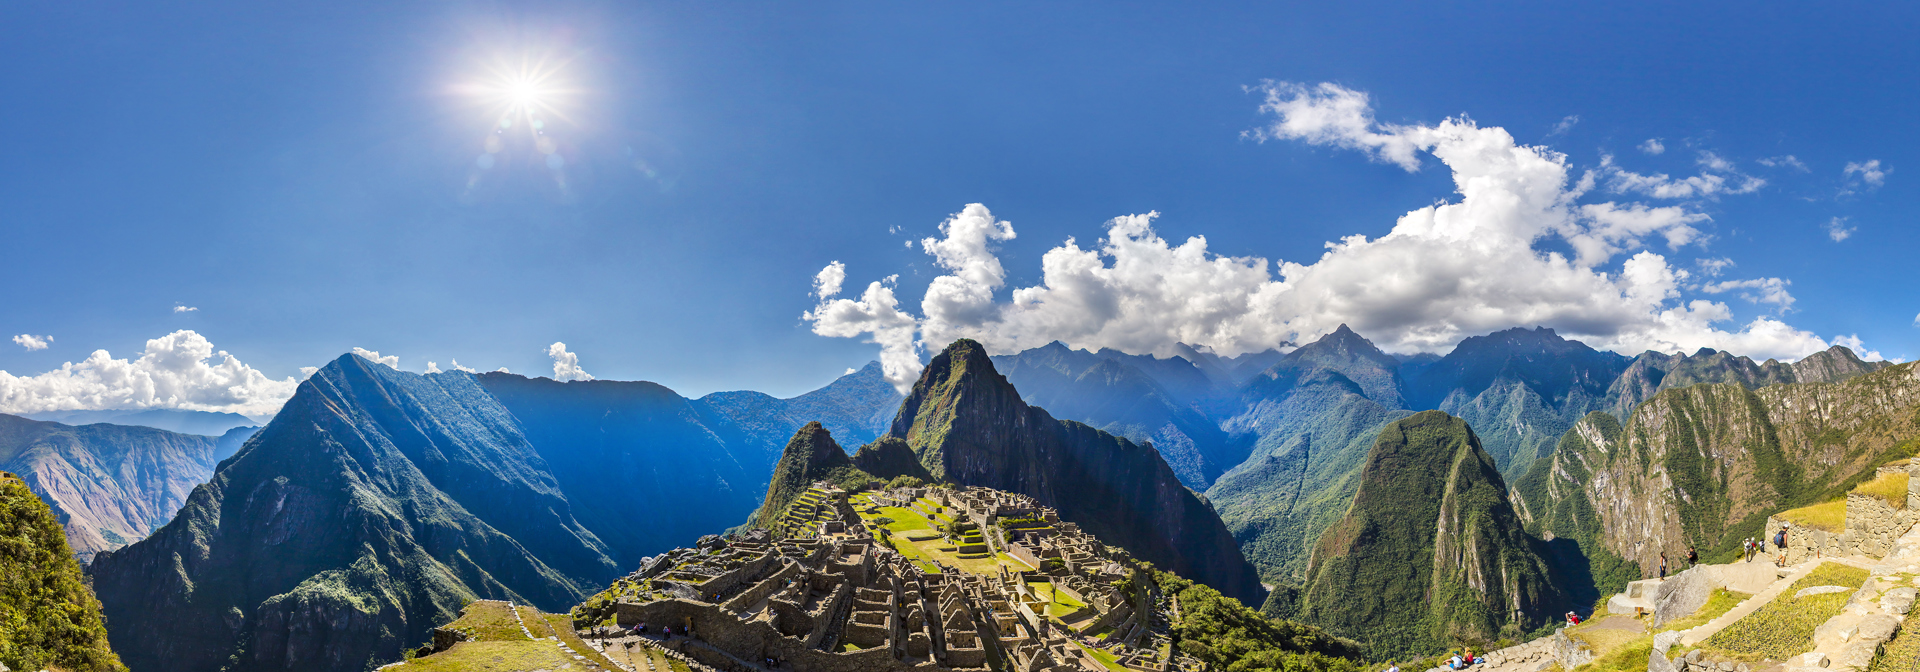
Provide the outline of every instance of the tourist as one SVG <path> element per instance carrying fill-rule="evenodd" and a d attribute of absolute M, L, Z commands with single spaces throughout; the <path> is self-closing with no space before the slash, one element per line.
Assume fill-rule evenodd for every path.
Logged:
<path fill-rule="evenodd" d="M 1582 621 L 1578 614 L 1572 611 L 1568 611 L 1565 616 L 1566 621 L 1569 626 L 1577 625 Z"/>
<path fill-rule="evenodd" d="M 1658 569 L 1659 573 L 1659 577 L 1663 582 L 1666 577 L 1668 572 L 1668 560 L 1665 553 L 1663 551 L 1660 556 L 1660 561 Z"/>
<path fill-rule="evenodd" d="M 1386 672 L 1400 672 L 1400 668 L 1397 666 L 1397 662 L 1390 662 L 1390 666 Z"/>
<path fill-rule="evenodd" d="M 1788 541 L 1788 531 L 1790 524 L 1783 523 L 1782 528 L 1777 531 L 1774 540 L 1775 546 L 1779 549 L 1779 553 L 1776 565 L 1782 567 L 1786 566 L 1787 560 L 1787 553 L 1786 549 Z"/>
<path fill-rule="evenodd" d="M 1467 648 L 1463 656 L 1463 659 L 1466 666 L 1472 666 L 1477 662 L 1473 654 L 1472 648 Z"/>
<path fill-rule="evenodd" d="M 1459 670 L 1465 667 L 1457 650 L 1456 652 L 1452 652 L 1452 656 L 1448 666 L 1454 670 Z"/>
<path fill-rule="evenodd" d="M 1697 550 L 1690 544 L 1687 556 L 1687 560 L 1690 569 L 1698 564 L 1698 557 Z"/>

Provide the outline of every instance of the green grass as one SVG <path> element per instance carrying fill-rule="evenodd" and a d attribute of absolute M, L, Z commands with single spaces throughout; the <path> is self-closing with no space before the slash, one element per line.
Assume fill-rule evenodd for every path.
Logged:
<path fill-rule="evenodd" d="M 1787 589 L 1789 594 L 1808 587 L 1831 585 L 1835 586 L 1856 587 L 1864 583 L 1872 574 L 1867 570 L 1835 562 L 1825 562 L 1818 566 L 1814 570 Z"/>
<path fill-rule="evenodd" d="M 1855 488 L 1851 493 L 1877 497 L 1896 509 L 1904 508 L 1907 499 L 1910 476 L 1905 473 L 1891 473 L 1876 478 Z"/>
<path fill-rule="evenodd" d="M 409 661 L 398 667 L 390 669 L 408 672 L 521 672 L 539 669 L 553 670 L 577 662 L 548 640 L 528 640 L 523 637 L 520 641 L 475 641 L 458 643 L 446 651 Z"/>
<path fill-rule="evenodd" d="M 1782 660 L 1812 648 L 1812 636 L 1815 629 L 1840 612 L 1850 598 L 1850 593 L 1832 593 L 1795 598 L 1793 594 L 1807 587 L 1828 585 L 1857 586 L 1869 576 L 1868 571 L 1828 561 L 1788 588 L 1775 600 L 1702 642 L 1703 647 L 1720 651 L 1734 658 L 1746 660 L 1772 659 Z"/>
<path fill-rule="evenodd" d="M 527 637 L 505 602 L 482 601 L 469 604 L 463 611 L 462 615 L 446 627 L 466 632 L 470 641 L 526 641 Z"/>
<path fill-rule="evenodd" d="M 1810 527 L 1836 533 L 1844 532 L 1845 528 L 1845 498 L 1798 508 L 1779 513 L 1778 517 L 1797 526 Z"/>
<path fill-rule="evenodd" d="M 1723 588 L 1716 588 L 1704 605 L 1691 616 L 1667 622 L 1661 626 L 1660 631 L 1670 631 L 1685 630 L 1702 625 L 1729 612 L 1752 595 L 1727 590 Z"/>
<path fill-rule="evenodd" d="M 1895 639 L 1885 645 L 1882 653 L 1868 670 L 1868 672 L 1909 672 L 1920 668 L 1920 633 L 1912 629 L 1906 629 L 1896 635 Z"/>
<path fill-rule="evenodd" d="M 1117 657 L 1106 651 L 1095 648 L 1091 648 L 1081 645 L 1076 640 L 1075 645 L 1079 646 L 1103 666 L 1112 672 L 1131 672 L 1129 669 L 1117 662 Z"/>

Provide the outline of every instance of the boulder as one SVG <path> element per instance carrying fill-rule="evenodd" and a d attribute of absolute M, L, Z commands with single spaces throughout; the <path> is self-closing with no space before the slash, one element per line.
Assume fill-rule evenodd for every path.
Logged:
<path fill-rule="evenodd" d="M 1797 599 L 1813 595 L 1837 593 L 1854 591 L 1854 589 L 1841 586 L 1816 586 L 1802 589 L 1796 592 L 1794 597 Z"/>
<path fill-rule="evenodd" d="M 1659 584 L 1655 593 L 1652 626 L 1657 627 L 1667 622 L 1689 616 L 1706 604 L 1715 586 L 1707 567 L 1695 567 L 1682 572 Z"/>
<path fill-rule="evenodd" d="M 1905 616 L 1911 609 L 1920 591 L 1912 587 L 1903 587 L 1888 591 L 1881 599 L 1881 606 L 1891 613 Z"/>

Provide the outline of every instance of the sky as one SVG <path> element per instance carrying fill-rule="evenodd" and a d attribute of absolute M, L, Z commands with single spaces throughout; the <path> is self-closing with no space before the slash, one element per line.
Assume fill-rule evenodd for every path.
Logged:
<path fill-rule="evenodd" d="M 322 8 L 209 2 L 165 9 L 146 3 L 9 3 L 0 8 L 8 123 L 0 129 L 0 240 L 8 271 L 0 306 L 0 413 L 117 406 L 271 413 L 309 370 L 355 349 L 407 371 L 478 369 L 582 379 L 654 380 L 688 396 L 745 388 L 791 397 L 878 358 L 898 383 L 953 337 L 973 337 L 1002 352 L 1050 342 L 1164 354 L 1182 342 L 1229 354 L 1313 339 L 1345 322 L 1392 353 L 1444 352 L 1462 338 L 1513 326 L 1544 326 L 1615 351 L 1719 349 L 1787 360 L 1838 343 L 1887 360 L 1920 357 L 1920 291 L 1914 290 L 1915 211 L 1916 7 L 1895 3 L 1607 3 L 1345 3 L 1323 8 L 1145 3 L 329 3 Z"/>

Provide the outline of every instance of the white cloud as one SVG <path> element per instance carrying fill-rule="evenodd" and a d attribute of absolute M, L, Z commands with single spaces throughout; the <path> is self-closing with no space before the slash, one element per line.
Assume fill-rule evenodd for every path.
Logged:
<path fill-rule="evenodd" d="M 295 377 L 274 380 L 224 351 L 216 351 L 208 340 L 192 330 L 181 330 L 146 342 L 145 351 L 136 359 L 113 359 L 107 350 L 95 350 L 84 362 L 67 362 L 58 369 L 32 376 L 16 376 L 0 370 L 0 412 L 18 414 L 51 411 L 166 408 L 237 413 L 254 417 L 274 414 L 299 385 Z"/>
<path fill-rule="evenodd" d="M 1767 303 L 1777 305 L 1784 311 L 1796 301 L 1785 288 L 1792 283 L 1786 279 L 1768 277 L 1744 280 L 1725 281 L 1716 283 L 1708 283 L 1701 286 L 1701 291 L 1713 294 L 1737 292 L 1740 297 L 1755 303 Z"/>
<path fill-rule="evenodd" d="M 1846 226 L 1849 218 L 1845 217 L 1834 217 L 1823 226 L 1829 237 L 1835 242 L 1840 242 L 1846 240 L 1857 230 L 1857 226 L 1852 227 Z"/>
<path fill-rule="evenodd" d="M 1727 269 L 1736 265 L 1730 258 L 1720 257 L 1722 258 L 1703 258 L 1695 260 L 1696 265 L 1705 276 L 1716 277 L 1720 275 Z"/>
<path fill-rule="evenodd" d="M 1663 154 L 1666 148 L 1660 138 L 1650 138 L 1637 147 L 1642 152 L 1651 155 L 1658 155 Z"/>
<path fill-rule="evenodd" d="M 1395 164 L 1409 171 L 1417 171 L 1420 165 L 1416 152 L 1422 148 L 1418 135 L 1412 132 L 1426 127 L 1410 128 L 1375 122 L 1368 94 L 1331 83 L 1308 85 L 1270 80 L 1248 90 L 1264 92 L 1266 98 L 1259 109 L 1263 113 L 1274 114 L 1277 120 L 1266 127 L 1243 133 L 1243 137 L 1249 137 L 1263 143 L 1269 140 L 1302 140 L 1314 145 L 1326 145 L 1362 151 L 1374 159 Z"/>
<path fill-rule="evenodd" d="M 37 336 L 30 334 L 21 334 L 13 337 L 11 341 L 30 351 L 35 351 L 47 349 L 53 341 L 53 337 L 49 335 L 41 336 Z"/>
<path fill-rule="evenodd" d="M 816 307 L 803 313 L 802 319 L 813 323 L 812 332 L 822 336 L 847 338 L 871 334 L 867 341 L 881 346 L 881 361 L 885 378 L 904 394 L 909 391 L 923 368 L 915 336 L 918 325 L 917 319 L 899 309 L 892 285 L 898 276 L 891 276 L 881 281 L 871 282 L 858 300 L 842 298 L 823 298 Z"/>
<path fill-rule="evenodd" d="M 857 372 L 858 370 L 850 367 L 843 372 L 843 376 L 847 375 L 851 375 Z"/>
<path fill-rule="evenodd" d="M 428 374 L 441 373 L 442 372 L 434 361 L 429 361 L 425 370 L 424 373 Z"/>
<path fill-rule="evenodd" d="M 451 360 L 451 365 L 453 369 L 469 373 L 477 373 L 476 369 L 459 365 L 456 358 Z"/>
<path fill-rule="evenodd" d="M 844 263 L 838 261 L 834 261 L 815 275 L 813 296 L 823 299 L 834 296 L 840 293 L 846 275 Z"/>
<path fill-rule="evenodd" d="M 1883 361 L 1887 359 L 1878 351 L 1868 350 L 1864 347 L 1862 340 L 1856 334 L 1851 335 L 1837 336 L 1832 340 L 1834 344 L 1846 347 L 1854 351 L 1865 361 Z"/>
<path fill-rule="evenodd" d="M 319 370 L 319 367 L 305 366 L 299 368 L 300 373 L 299 380 L 303 381 L 309 378 Z"/>
<path fill-rule="evenodd" d="M 1892 172 L 1892 167 L 1883 168 L 1879 160 L 1875 159 L 1862 162 L 1848 162 L 1843 169 L 1843 176 L 1847 181 L 1840 194 L 1844 195 L 1876 189 L 1885 183 L 1886 176 Z"/>
<path fill-rule="evenodd" d="M 998 354 L 1062 341 L 1073 347 L 1171 355 L 1181 342 L 1230 356 L 1318 338 L 1344 322 L 1391 352 L 1444 352 L 1463 338 L 1515 326 L 1544 325 L 1598 347 L 1633 353 L 1643 350 L 1678 352 L 1707 347 L 1788 360 L 1828 347 L 1825 340 L 1766 315 L 1732 328 L 1733 312 L 1725 303 L 1682 297 L 1690 275 L 1643 246 L 1655 240 L 1675 248 L 1699 242 L 1704 216 L 1685 205 L 1654 207 L 1639 203 L 1578 203 L 1593 183 L 1589 176 L 1574 180 L 1564 154 L 1518 144 L 1506 130 L 1455 117 L 1433 125 L 1401 126 L 1375 123 L 1365 94 L 1333 85 L 1267 84 L 1261 109 L 1277 119 L 1247 136 L 1260 140 L 1289 139 L 1352 149 L 1411 171 L 1420 167 L 1419 152 L 1430 154 L 1451 169 L 1459 199 L 1409 211 L 1378 239 L 1356 234 L 1328 244 L 1318 259 L 1299 262 L 1214 255 L 1201 235 L 1177 243 L 1160 238 L 1152 227 L 1157 212 L 1110 219 L 1104 237 L 1084 248 L 1071 238 L 1042 255 L 1040 283 L 1011 289 L 989 243 L 1015 237 L 1011 224 L 996 220 L 984 205 L 969 205 L 922 245 L 946 273 L 932 280 L 917 317 L 900 310 L 890 282 L 873 282 L 860 300 L 825 300 L 802 316 L 820 336 L 869 337 L 881 345 L 889 380 L 905 388 L 920 371 L 919 348 L 939 348 L 959 337 L 975 338 Z M 1726 288 L 1784 308 L 1792 303 L 1784 281 Z M 1551 250 L 1556 240 L 1573 248 L 1573 259 Z"/>
<path fill-rule="evenodd" d="M 382 357 L 378 351 L 372 351 L 359 347 L 355 347 L 351 349 L 351 353 L 374 362 L 388 366 L 397 370 L 399 362 L 398 356 L 390 356 Z"/>
<path fill-rule="evenodd" d="M 576 353 L 568 352 L 566 345 L 562 342 L 555 342 L 547 348 L 547 355 L 553 359 L 553 379 L 559 381 L 592 381 L 594 377 L 583 370 L 579 365 L 579 360 Z"/>
<path fill-rule="evenodd" d="M 1601 169 L 1610 190 L 1617 194 L 1638 193 L 1655 198 L 1671 199 L 1712 198 L 1724 194 L 1747 194 L 1758 190 L 1766 184 L 1765 180 L 1738 172 L 1732 163 L 1711 152 L 1701 152 L 1697 162 L 1704 170 L 1700 175 L 1676 179 L 1664 173 L 1645 175 L 1626 170 L 1615 163 L 1612 155 L 1603 155 Z"/>
<path fill-rule="evenodd" d="M 498 367 L 495 371 L 499 373 L 507 374 L 511 373 L 507 367 Z"/>
<path fill-rule="evenodd" d="M 1791 168 L 1803 172 L 1809 172 L 1810 170 L 1806 164 L 1793 155 L 1782 155 L 1784 156 L 1762 158 L 1756 161 L 1761 164 L 1768 167 Z"/>
<path fill-rule="evenodd" d="M 1573 127 L 1579 123 L 1581 119 L 1578 115 L 1570 115 L 1565 117 L 1553 126 L 1549 132 L 1548 137 L 1563 135 L 1570 131 Z"/>
<path fill-rule="evenodd" d="M 194 312 L 198 310 L 198 308 L 189 306 L 177 305 L 173 307 L 173 312 L 177 314 L 179 313 Z"/>

